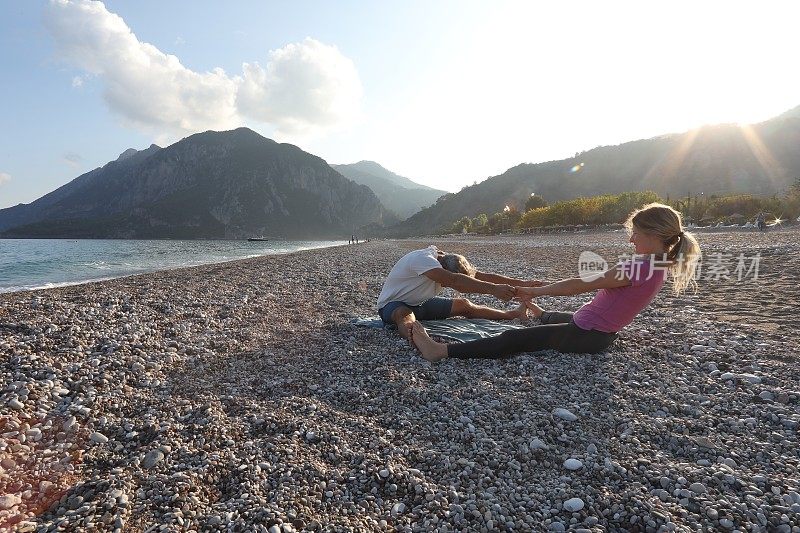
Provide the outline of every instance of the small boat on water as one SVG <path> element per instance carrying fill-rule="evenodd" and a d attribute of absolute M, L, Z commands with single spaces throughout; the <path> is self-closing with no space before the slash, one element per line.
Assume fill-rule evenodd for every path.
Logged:
<path fill-rule="evenodd" d="M 268 238 L 260 237 L 254 237 L 252 238 L 248 238 L 247 240 L 252 242 L 265 241 L 269 241 L 269 239 Z"/>

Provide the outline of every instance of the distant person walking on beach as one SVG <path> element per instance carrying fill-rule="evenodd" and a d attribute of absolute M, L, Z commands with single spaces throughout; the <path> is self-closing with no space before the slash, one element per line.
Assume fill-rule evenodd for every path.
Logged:
<path fill-rule="evenodd" d="M 618 332 L 629 324 L 652 301 L 663 285 L 668 271 L 673 280 L 673 290 L 678 295 L 691 285 L 695 285 L 694 274 L 700 248 L 694 236 L 684 230 L 680 214 L 669 206 L 653 203 L 631 213 L 625 225 L 636 250 L 633 259 L 622 262 L 591 280 L 573 278 L 538 287 L 517 287 L 516 296 L 526 302 L 535 317 L 540 318 L 542 325 L 507 331 L 497 336 L 459 344 L 446 344 L 435 342 L 418 322 L 412 326 L 412 341 L 426 359 L 434 362 L 447 357 L 466 358 L 498 358 L 520 352 L 529 352 L 551 349 L 566 353 L 596 353 L 607 349 L 617 337 Z M 548 312 L 534 303 L 532 299 L 541 296 L 566 296 L 579 294 L 599 290 L 593 299 L 574 313 Z"/>
<path fill-rule="evenodd" d="M 756 224 L 757 228 L 761 231 L 765 231 L 766 227 L 765 216 L 763 212 L 759 212 L 756 218 Z"/>
<path fill-rule="evenodd" d="M 436 297 L 446 286 L 460 292 L 490 294 L 505 302 L 516 295 L 516 287 L 534 287 L 542 285 L 541 281 L 515 279 L 496 274 L 477 271 L 464 256 L 446 253 L 433 246 L 427 248 L 413 251 L 405 255 L 394 265 L 385 282 L 377 302 L 378 312 L 384 323 L 397 325 L 400 335 L 408 340 L 411 335 L 411 326 L 417 320 L 432 320 L 458 316 L 499 320 L 527 317 L 527 307 L 523 305 L 511 310 L 501 310 L 475 304 L 467 299 Z"/>

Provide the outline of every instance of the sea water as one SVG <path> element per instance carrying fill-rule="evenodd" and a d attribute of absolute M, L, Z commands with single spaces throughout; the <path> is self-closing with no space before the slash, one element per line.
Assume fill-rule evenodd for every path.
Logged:
<path fill-rule="evenodd" d="M 77 240 L 55 239 L 0 239 L 0 293 L 76 284 L 168 269 L 222 262 L 246 258 L 340 245 L 348 241 L 271 241 L 197 240 Z"/>

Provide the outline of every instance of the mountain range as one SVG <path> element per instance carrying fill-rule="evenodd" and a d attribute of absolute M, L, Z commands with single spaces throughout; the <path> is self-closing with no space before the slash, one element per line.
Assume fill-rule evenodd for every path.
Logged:
<path fill-rule="evenodd" d="M 378 197 L 383 205 L 397 214 L 401 219 L 405 219 L 436 202 L 436 200 L 447 192 L 422 185 L 388 170 L 376 162 L 370 161 L 361 161 L 353 164 L 332 165 L 333 168 L 352 181 L 368 186 Z"/>
<path fill-rule="evenodd" d="M 197 133 L 163 149 L 154 145 L 143 151 L 126 150 L 116 160 L 83 175 L 34 202 L 0 210 L 0 235 L 7 237 L 238 239 L 253 236 L 296 239 L 340 238 L 399 221 L 395 215 L 386 210 L 368 187 L 350 181 L 334 170 L 323 160 L 294 146 L 269 140 L 246 128 L 231 131 Z"/>
<path fill-rule="evenodd" d="M 387 234 L 397 237 L 438 233 L 463 216 L 474 217 L 481 213 L 491 214 L 502 211 L 506 205 L 521 208 L 533 192 L 550 202 L 585 196 L 647 190 L 654 191 L 664 198 L 741 193 L 763 195 L 782 194 L 800 175 L 800 106 L 771 119 L 755 125 L 729 124 L 706 126 L 679 134 L 673 134 L 611 146 L 598 147 L 563 160 L 518 165 L 499 175 L 439 198 L 435 205 L 425 209 L 387 230 Z"/>

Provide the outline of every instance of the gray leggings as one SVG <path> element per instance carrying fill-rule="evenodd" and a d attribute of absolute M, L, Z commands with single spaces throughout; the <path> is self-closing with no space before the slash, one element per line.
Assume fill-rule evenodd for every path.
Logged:
<path fill-rule="evenodd" d="M 508 330 L 496 336 L 464 343 L 448 345 L 448 356 L 458 358 L 500 358 L 517 353 L 553 349 L 563 353 L 598 353 L 608 348 L 617 337 L 617 333 L 608 333 L 595 330 L 585 330 L 577 326 L 572 319 L 572 313 L 558 312 L 544 312 L 541 316 L 542 325 L 519 329 Z"/>

